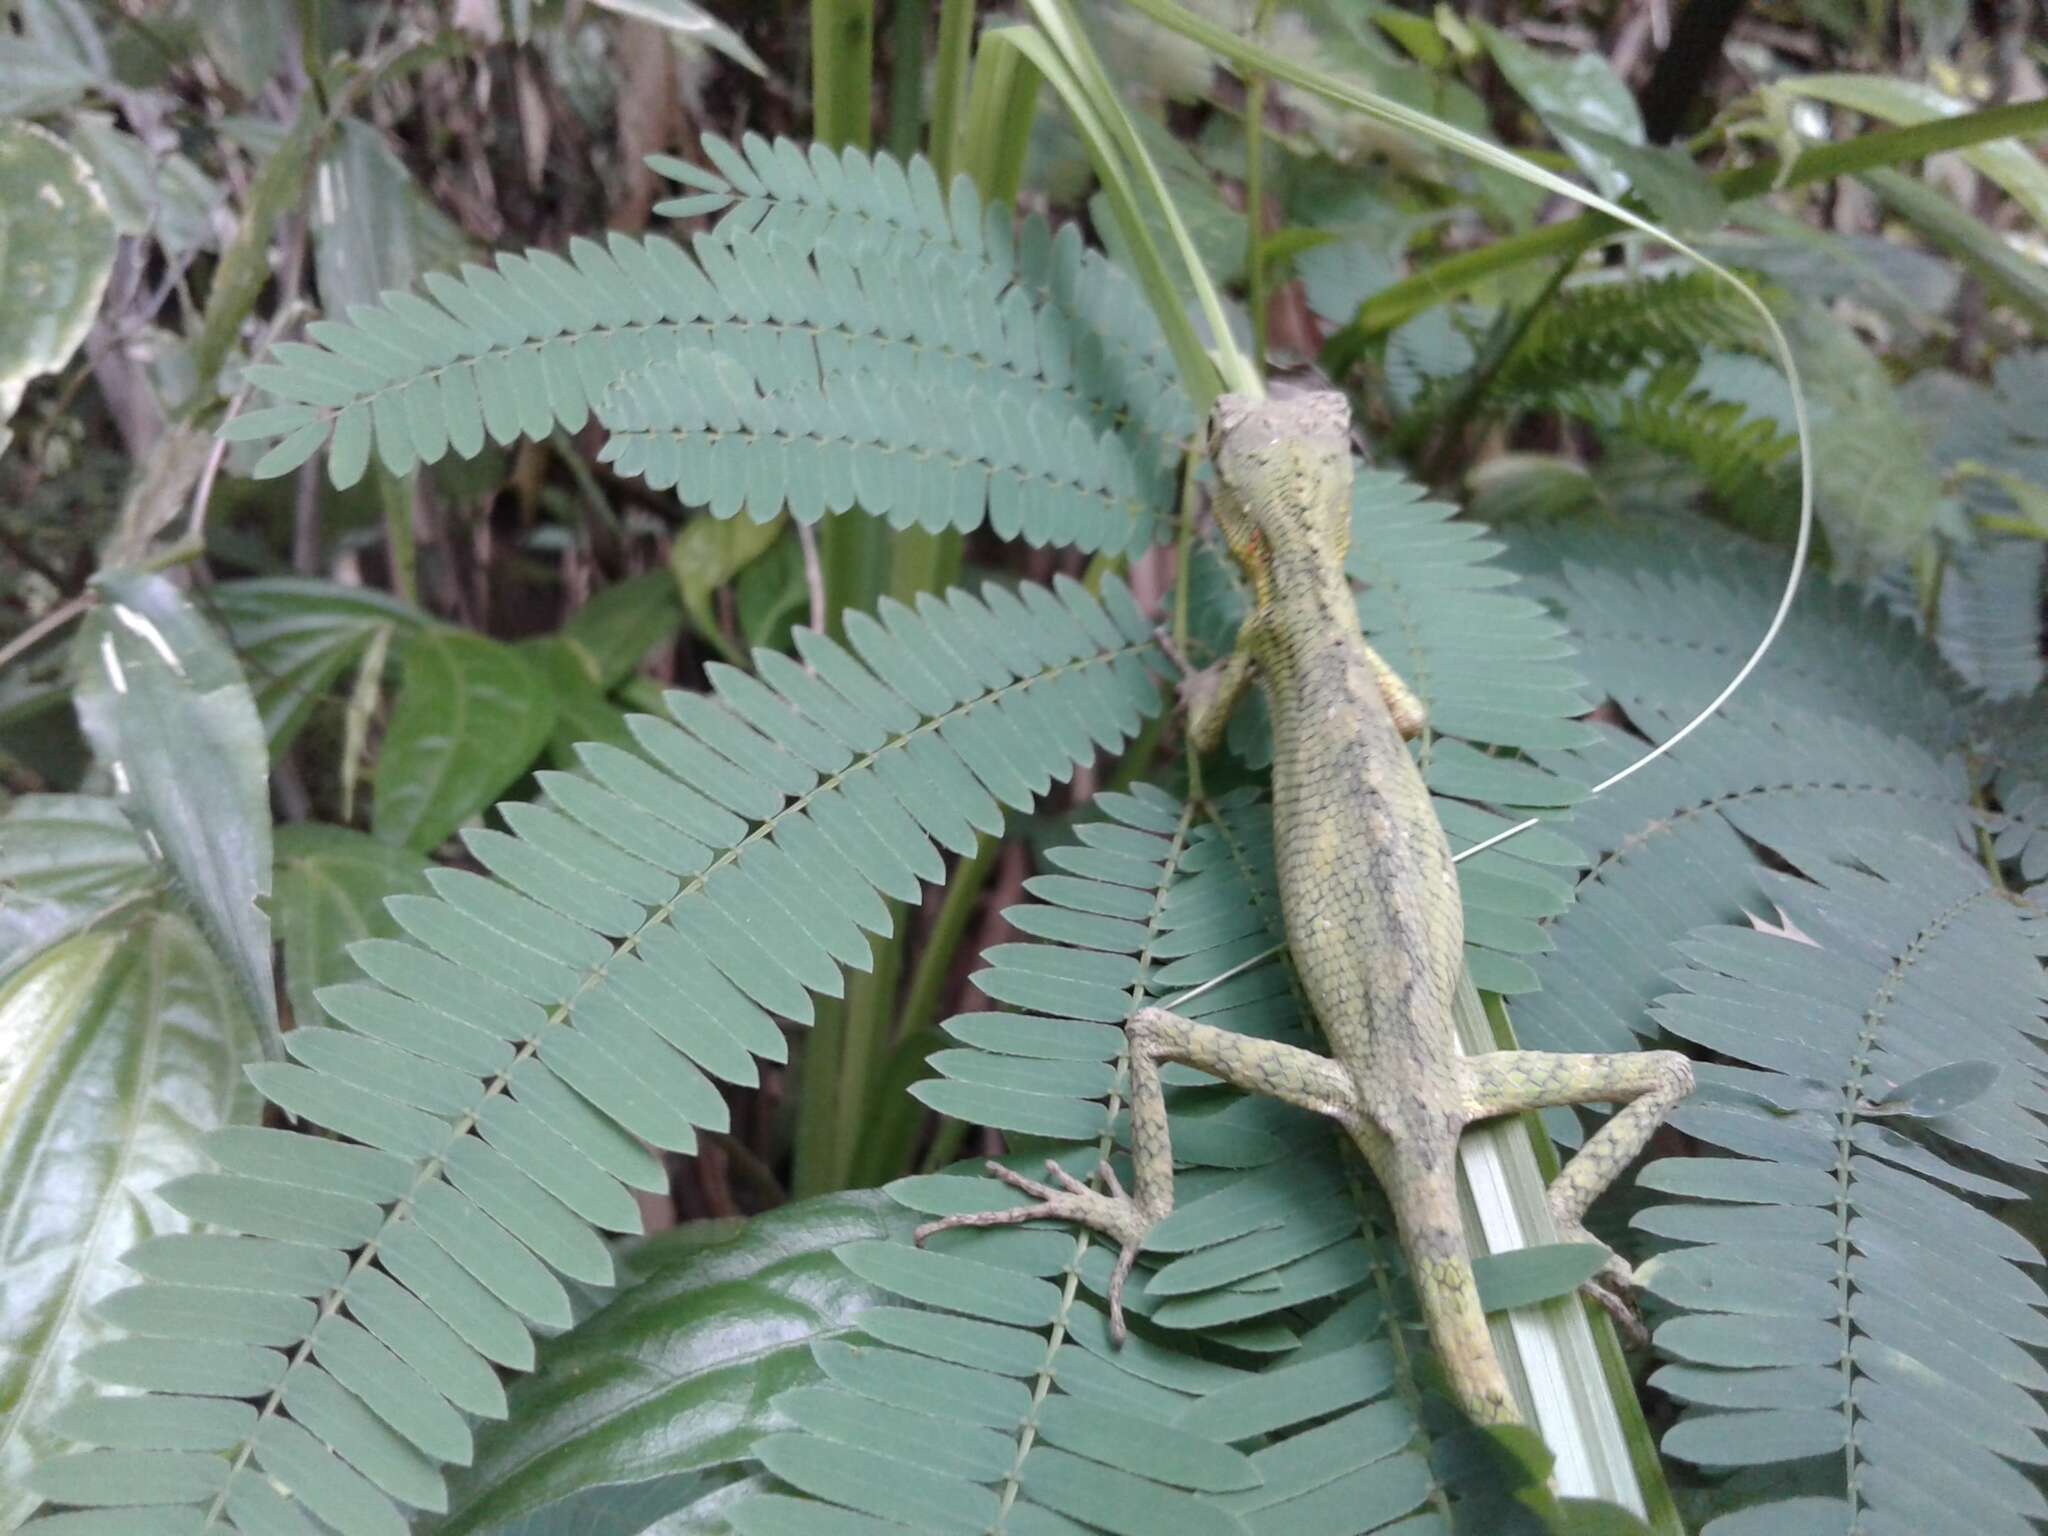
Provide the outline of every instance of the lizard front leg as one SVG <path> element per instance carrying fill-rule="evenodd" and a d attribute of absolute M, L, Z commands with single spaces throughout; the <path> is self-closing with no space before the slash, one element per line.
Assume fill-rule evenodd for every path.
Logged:
<path fill-rule="evenodd" d="M 920 1245 L 931 1235 L 954 1228 L 1007 1225 L 1042 1219 L 1072 1220 L 1108 1236 L 1120 1245 L 1108 1295 L 1112 1338 L 1120 1343 L 1125 1335 L 1121 1293 L 1146 1236 L 1173 1208 L 1173 1156 L 1159 1067 L 1168 1061 L 1191 1066 L 1246 1091 L 1261 1093 L 1334 1118 L 1349 1127 L 1357 1121 L 1356 1097 L 1349 1079 L 1337 1063 L 1306 1049 L 1247 1037 L 1149 1006 L 1137 1012 L 1127 1025 L 1134 1190 L 1126 1193 L 1106 1163 L 1102 1170 L 1109 1194 L 1089 1189 L 1050 1161 L 1047 1166 L 1058 1188 L 1027 1179 L 992 1161 L 988 1171 L 1033 1198 L 1032 1204 L 1002 1210 L 949 1217 L 918 1227 L 913 1238 Z"/>
<path fill-rule="evenodd" d="M 1427 724 L 1427 709 L 1420 698 L 1405 682 L 1394 669 L 1369 643 L 1363 649 L 1383 700 L 1400 735 L 1406 740 L 1411 740 L 1421 735 Z"/>
<path fill-rule="evenodd" d="M 1588 1207 L 1640 1153 L 1659 1124 L 1693 1089 L 1692 1065 L 1684 1055 L 1670 1051 L 1585 1054 L 1517 1050 L 1464 1058 L 1460 1064 L 1467 1121 L 1527 1110 L 1591 1103 L 1616 1103 L 1622 1106 L 1572 1157 L 1549 1188 L 1549 1203 L 1561 1235 L 1566 1241 L 1592 1241 L 1582 1224 Z M 1612 1254 L 1600 1278 L 1619 1288 L 1629 1287 L 1632 1278 L 1626 1263 Z"/>

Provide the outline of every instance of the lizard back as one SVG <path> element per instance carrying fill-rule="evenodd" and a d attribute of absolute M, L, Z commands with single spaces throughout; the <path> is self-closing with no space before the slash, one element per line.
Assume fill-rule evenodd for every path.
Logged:
<path fill-rule="evenodd" d="M 1276 858 L 1286 927 L 1305 990 L 1332 1048 L 1356 1082 L 1369 1119 L 1397 1141 L 1455 1139 L 1454 1106 L 1433 1102 L 1456 1054 L 1452 1013 L 1462 962 L 1462 907 L 1450 851 L 1418 769 L 1388 707 L 1343 567 L 1350 534 L 1352 462 L 1343 397 L 1320 394 L 1294 400 L 1248 401 L 1238 413 L 1222 402 L 1214 458 L 1222 485 L 1218 516 L 1255 590 L 1246 640 L 1273 717 Z"/>

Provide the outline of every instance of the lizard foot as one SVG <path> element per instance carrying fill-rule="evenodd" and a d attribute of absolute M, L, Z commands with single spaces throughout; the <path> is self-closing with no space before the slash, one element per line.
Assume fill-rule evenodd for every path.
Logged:
<path fill-rule="evenodd" d="M 1034 1204 L 1007 1209 L 951 1216 L 917 1227 L 912 1240 L 920 1246 L 932 1235 L 949 1229 L 1009 1225 L 1045 1219 L 1073 1221 L 1112 1238 L 1121 1245 L 1109 1288 L 1111 1340 L 1120 1346 L 1127 1335 L 1122 1308 L 1122 1293 L 1146 1234 L 1154 1222 L 1123 1189 L 1113 1170 L 1105 1163 L 1100 1171 L 1111 1192 L 1104 1195 L 1072 1177 L 1054 1161 L 1048 1160 L 1046 1169 L 1059 1188 L 1032 1180 L 992 1160 L 984 1165 L 989 1174 L 1034 1199 Z"/>
<path fill-rule="evenodd" d="M 1649 1336 L 1633 1301 L 1635 1287 L 1632 1266 L 1609 1248 L 1606 1260 L 1598 1271 L 1580 1286 L 1580 1291 L 1607 1311 L 1628 1348 L 1639 1349 L 1647 1347 Z M 1587 1243 L 1603 1246 L 1579 1222 L 1559 1220 L 1558 1225 L 1560 1242 Z"/>

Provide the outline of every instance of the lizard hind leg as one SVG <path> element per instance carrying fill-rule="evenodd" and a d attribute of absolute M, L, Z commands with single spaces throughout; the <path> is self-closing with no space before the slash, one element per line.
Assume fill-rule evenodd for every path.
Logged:
<path fill-rule="evenodd" d="M 1055 1165 L 1047 1165 L 1059 1189 L 1025 1178 L 992 1161 L 987 1171 L 1033 1198 L 1033 1204 L 989 1212 L 949 1217 L 917 1228 L 916 1243 L 947 1229 L 1017 1224 L 1042 1219 L 1070 1220 L 1113 1238 L 1121 1246 L 1108 1293 L 1112 1339 L 1121 1344 L 1125 1334 L 1121 1294 L 1147 1233 L 1173 1209 L 1173 1157 L 1160 1068 L 1167 1061 L 1193 1066 L 1245 1091 L 1261 1093 L 1332 1117 L 1349 1126 L 1357 1122 L 1355 1095 L 1349 1078 L 1336 1063 L 1311 1051 L 1201 1024 L 1155 1007 L 1140 1008 L 1127 1025 L 1134 1190 L 1126 1194 L 1107 1163 L 1101 1169 L 1108 1195 L 1090 1189 Z"/>
<path fill-rule="evenodd" d="M 1615 1103 L 1621 1106 L 1565 1165 L 1548 1191 L 1551 1211 L 1564 1241 L 1594 1242 L 1583 1225 L 1587 1209 L 1637 1157 L 1669 1112 L 1693 1090 L 1691 1062 L 1680 1053 L 1668 1051 L 1586 1054 L 1504 1050 L 1461 1060 L 1467 1121 L 1529 1110 L 1590 1103 Z M 1599 1277 L 1603 1287 L 1627 1291 L 1632 1279 L 1627 1263 L 1612 1254 Z M 1595 1294 L 1612 1312 L 1616 1305 L 1608 1295 Z"/>

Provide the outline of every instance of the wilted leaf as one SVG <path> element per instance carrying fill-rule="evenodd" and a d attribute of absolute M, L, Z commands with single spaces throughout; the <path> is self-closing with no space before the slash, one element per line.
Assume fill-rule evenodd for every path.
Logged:
<path fill-rule="evenodd" d="M 160 576 L 118 573 L 96 580 L 103 599 L 80 630 L 77 708 L 87 736 L 116 779 L 124 806 L 236 976 L 268 1052 L 282 1053 L 271 972 L 269 921 L 259 903 L 270 891 L 272 854 L 267 761 L 255 706 L 230 648 L 169 581 Z"/>

